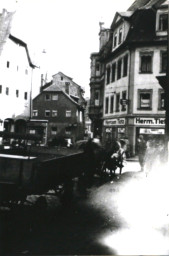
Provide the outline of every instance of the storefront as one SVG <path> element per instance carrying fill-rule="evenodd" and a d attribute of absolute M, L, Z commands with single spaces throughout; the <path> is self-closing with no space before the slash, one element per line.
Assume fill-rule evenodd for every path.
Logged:
<path fill-rule="evenodd" d="M 115 119 L 108 119 L 104 120 L 103 127 L 103 142 L 105 142 L 109 140 L 117 139 L 117 138 L 119 139 L 124 137 L 126 133 L 126 129 L 125 124 L 126 126 L 126 122 L 125 118 L 117 118 Z"/>

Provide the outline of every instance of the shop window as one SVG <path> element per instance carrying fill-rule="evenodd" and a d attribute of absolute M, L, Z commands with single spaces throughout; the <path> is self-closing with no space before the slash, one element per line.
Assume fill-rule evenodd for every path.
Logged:
<path fill-rule="evenodd" d="M 51 127 L 51 135 L 56 135 L 57 133 L 57 127 Z"/>
<path fill-rule="evenodd" d="M 66 110 L 66 117 L 71 117 L 71 110 Z"/>
<path fill-rule="evenodd" d="M 165 108 L 165 94 L 163 90 L 161 89 L 159 89 L 159 99 L 158 106 L 158 110 L 164 110 Z"/>
<path fill-rule="evenodd" d="M 33 114 L 32 112 L 33 117 L 38 116 L 38 110 L 33 110 Z"/>
<path fill-rule="evenodd" d="M 128 66 L 128 55 L 126 55 L 123 59 L 123 77 L 127 76 Z"/>
<path fill-rule="evenodd" d="M 159 31 L 167 31 L 168 27 L 168 17 L 167 13 L 162 13 L 164 14 L 160 14 L 159 17 Z"/>
<path fill-rule="evenodd" d="M 9 95 L 9 87 L 6 87 L 6 95 Z"/>
<path fill-rule="evenodd" d="M 28 97 L 28 93 L 26 92 L 24 92 L 24 98 L 26 101 Z"/>
<path fill-rule="evenodd" d="M 122 60 L 120 60 L 122 59 L 118 60 L 117 69 L 117 79 L 120 79 L 121 77 L 122 64 Z"/>
<path fill-rule="evenodd" d="M 145 91 L 139 90 L 138 93 L 138 109 L 149 110 L 153 109 L 152 108 L 152 90 L 143 90 Z"/>
<path fill-rule="evenodd" d="M 113 113 L 114 111 L 114 96 L 111 96 L 110 101 L 110 113 Z"/>
<path fill-rule="evenodd" d="M 45 94 L 45 99 L 46 101 L 50 101 L 51 99 L 51 95 L 49 94 Z"/>
<path fill-rule="evenodd" d="M 107 70 L 107 84 L 111 83 L 110 82 L 110 67 L 108 67 Z"/>
<path fill-rule="evenodd" d="M 45 110 L 45 117 L 49 117 L 50 115 L 50 110 Z"/>
<path fill-rule="evenodd" d="M 52 94 L 52 100 L 58 100 L 58 94 Z"/>
<path fill-rule="evenodd" d="M 95 91 L 95 98 L 94 102 L 95 106 L 99 106 L 99 103 L 100 91 Z"/>
<path fill-rule="evenodd" d="M 121 44 L 122 42 L 122 28 L 120 28 L 119 33 L 119 42 L 117 43 Z"/>
<path fill-rule="evenodd" d="M 109 99 L 110 98 L 106 97 L 105 102 L 105 114 L 108 114 L 109 106 Z"/>
<path fill-rule="evenodd" d="M 112 65 L 112 82 L 116 81 L 115 80 L 116 70 L 116 63 L 115 63 L 113 64 Z"/>
<path fill-rule="evenodd" d="M 116 96 L 116 112 L 119 112 L 120 110 L 120 96 L 119 92 Z"/>
<path fill-rule="evenodd" d="M 18 99 L 19 95 L 19 90 L 16 90 L 16 96 Z"/>
<path fill-rule="evenodd" d="M 52 110 L 52 117 L 56 117 L 58 113 L 57 110 Z"/>
<path fill-rule="evenodd" d="M 165 51 L 166 52 L 161 52 L 161 73 L 166 73 L 167 69 L 167 52 Z"/>
<path fill-rule="evenodd" d="M 117 45 L 117 34 L 116 32 L 114 36 L 113 47 L 115 48 Z"/>
<path fill-rule="evenodd" d="M 126 111 L 126 103 L 125 105 L 126 97 L 126 91 L 122 92 L 122 111 Z"/>
<path fill-rule="evenodd" d="M 2 92 L 2 85 L 0 85 L 0 95 Z"/>
<path fill-rule="evenodd" d="M 151 52 L 147 53 L 140 53 L 140 73 L 152 73 L 152 59 L 153 53 Z"/>

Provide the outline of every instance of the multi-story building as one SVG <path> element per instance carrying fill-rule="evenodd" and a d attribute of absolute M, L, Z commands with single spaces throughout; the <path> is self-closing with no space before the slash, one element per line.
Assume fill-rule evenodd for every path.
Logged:
<path fill-rule="evenodd" d="M 168 8 L 168 1 L 152 0 L 136 0 L 126 12 L 116 13 L 113 21 L 109 30 L 101 28 L 100 37 L 101 45 L 99 53 L 91 55 L 93 72 L 95 76 L 91 75 L 91 104 L 97 100 L 99 95 L 99 100 L 103 102 L 103 109 L 99 101 L 99 105 L 95 108 L 93 122 L 94 123 L 99 108 L 103 110 L 103 114 L 100 113 L 99 120 L 102 124 L 102 137 L 104 142 L 113 138 L 121 138 L 128 137 L 131 145 L 132 154 L 135 154 L 136 148 L 136 140 L 138 135 L 143 133 L 145 137 L 150 136 L 164 136 L 165 128 L 164 93 L 156 77 L 166 74 L 167 62 L 167 48 Z M 92 115 L 92 104 L 89 111 Z M 104 86 L 102 81 L 104 79 Z"/>
<path fill-rule="evenodd" d="M 86 138 L 91 138 L 93 137 L 93 133 L 91 131 L 91 119 L 89 117 L 89 110 L 90 102 L 90 98 L 86 97 L 88 98 L 85 98 L 86 102 L 85 115 L 85 134 Z"/>
<path fill-rule="evenodd" d="M 85 101 L 82 94 L 83 91 L 80 86 L 73 82 L 72 78 L 68 77 L 60 72 L 53 76 L 53 80 L 49 83 L 43 86 L 39 95 L 34 98 L 33 103 L 33 108 L 32 119 L 30 125 L 30 133 L 38 134 L 39 132 L 44 134 L 44 143 L 50 141 L 56 137 L 61 136 L 71 139 L 73 143 L 77 140 L 84 138 L 84 113 Z M 40 125 L 41 129 L 39 126 L 40 123 L 45 125 Z"/>
<path fill-rule="evenodd" d="M 35 67 L 31 61 L 30 57 L 26 43 L 15 37 L 10 34 L 4 45 L 0 58 L 0 112 L 0 121 L 1 119 L 0 131 L 4 130 L 8 132 L 25 133 L 26 129 L 26 121 L 30 118 L 31 108 L 31 102 L 32 80 L 32 74 L 34 67 Z"/>

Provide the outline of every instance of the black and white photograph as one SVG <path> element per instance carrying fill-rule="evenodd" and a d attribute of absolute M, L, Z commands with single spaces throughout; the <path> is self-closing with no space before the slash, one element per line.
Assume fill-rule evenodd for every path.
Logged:
<path fill-rule="evenodd" d="M 0 0 L 0 256 L 29 255 L 33 256 L 57 255 L 140 255 L 169 255 L 169 18 L 169 0 L 164 0 Z"/>

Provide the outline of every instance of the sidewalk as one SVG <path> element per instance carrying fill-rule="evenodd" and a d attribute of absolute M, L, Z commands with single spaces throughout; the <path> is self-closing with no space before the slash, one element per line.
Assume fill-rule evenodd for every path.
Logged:
<path fill-rule="evenodd" d="M 127 161 L 132 162 L 138 162 L 138 156 L 134 156 L 134 157 L 127 158 Z"/>

